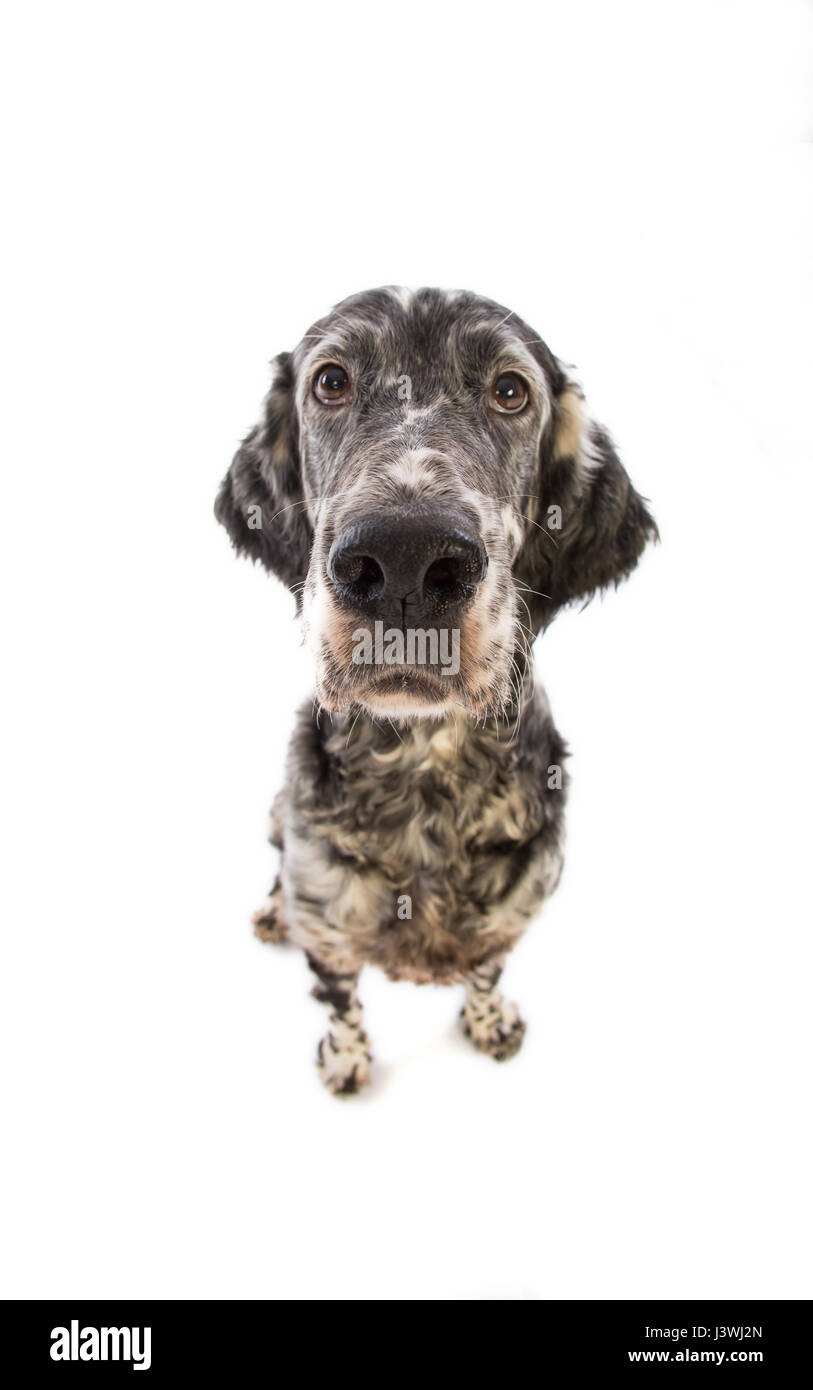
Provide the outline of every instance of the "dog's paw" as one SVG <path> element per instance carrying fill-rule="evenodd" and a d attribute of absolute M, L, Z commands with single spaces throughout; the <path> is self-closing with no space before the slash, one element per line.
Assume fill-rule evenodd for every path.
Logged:
<path fill-rule="evenodd" d="M 349 1096 L 357 1093 L 371 1080 L 370 1071 L 371 1056 L 366 1034 L 358 1034 L 354 1039 L 340 1043 L 329 1032 L 319 1043 L 317 1051 L 317 1071 L 323 1083 L 332 1094 L 338 1096 Z"/>
<path fill-rule="evenodd" d="M 499 1006 L 484 1007 L 467 1002 L 461 1012 L 463 1031 L 478 1050 L 486 1053 L 498 1061 L 508 1060 L 518 1052 L 523 1042 L 526 1026 L 514 1004 L 501 1000 Z"/>
<path fill-rule="evenodd" d="M 252 917 L 254 933 L 261 941 L 279 944 L 287 940 L 288 936 L 288 929 L 284 918 L 283 901 L 281 888 L 275 886 L 263 905 Z"/>

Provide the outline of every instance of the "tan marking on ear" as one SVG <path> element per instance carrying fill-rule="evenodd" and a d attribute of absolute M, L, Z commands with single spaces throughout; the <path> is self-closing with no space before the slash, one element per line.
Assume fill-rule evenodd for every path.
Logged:
<path fill-rule="evenodd" d="M 277 468 L 281 468 L 285 466 L 289 460 L 291 451 L 287 437 L 280 437 L 278 436 L 271 445 L 270 456 L 272 467 Z"/>
<path fill-rule="evenodd" d="M 591 478 L 601 466 L 602 461 L 596 450 L 591 434 L 592 423 L 583 394 L 576 383 L 570 382 L 559 399 L 557 407 L 557 422 L 554 435 L 553 458 L 557 460 L 572 457 L 575 463 L 577 477 L 584 486 L 589 485 Z"/>
<path fill-rule="evenodd" d="M 581 449 L 585 430 L 588 423 L 584 396 L 576 385 L 571 382 L 557 402 L 553 454 L 554 460 L 569 457 L 577 457 Z"/>

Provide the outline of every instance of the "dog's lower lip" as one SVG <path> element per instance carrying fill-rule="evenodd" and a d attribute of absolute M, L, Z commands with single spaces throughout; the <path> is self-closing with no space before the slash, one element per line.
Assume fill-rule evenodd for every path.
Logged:
<path fill-rule="evenodd" d="M 419 695 L 436 699 L 445 699 L 449 693 L 443 686 L 440 681 L 422 672 L 409 671 L 398 673 L 388 673 L 371 682 L 366 688 L 368 692 L 377 694 L 388 693 L 400 693 L 406 695 Z"/>

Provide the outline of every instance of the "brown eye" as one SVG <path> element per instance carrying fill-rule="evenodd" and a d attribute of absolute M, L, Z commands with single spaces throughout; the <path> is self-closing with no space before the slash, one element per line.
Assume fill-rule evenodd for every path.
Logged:
<path fill-rule="evenodd" d="M 528 389 L 526 383 L 516 373 L 503 373 L 496 379 L 491 388 L 489 398 L 489 403 L 493 409 L 509 413 L 518 413 L 525 405 L 528 398 Z"/>
<path fill-rule="evenodd" d="M 348 402 L 350 397 L 350 380 L 344 368 L 335 364 L 330 364 L 320 370 L 314 382 L 314 394 L 319 401 L 327 405 L 344 404 Z"/>

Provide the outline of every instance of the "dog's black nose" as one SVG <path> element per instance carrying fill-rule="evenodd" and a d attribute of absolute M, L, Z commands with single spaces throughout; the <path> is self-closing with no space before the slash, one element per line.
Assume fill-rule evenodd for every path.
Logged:
<path fill-rule="evenodd" d="M 473 533 L 472 525 L 463 518 L 447 513 L 393 513 L 388 516 L 367 519 L 342 530 L 331 546 L 327 567 L 337 598 L 345 607 L 400 624 L 406 612 L 420 621 L 451 618 L 468 609 L 487 570 L 487 556 L 483 544 Z"/>

